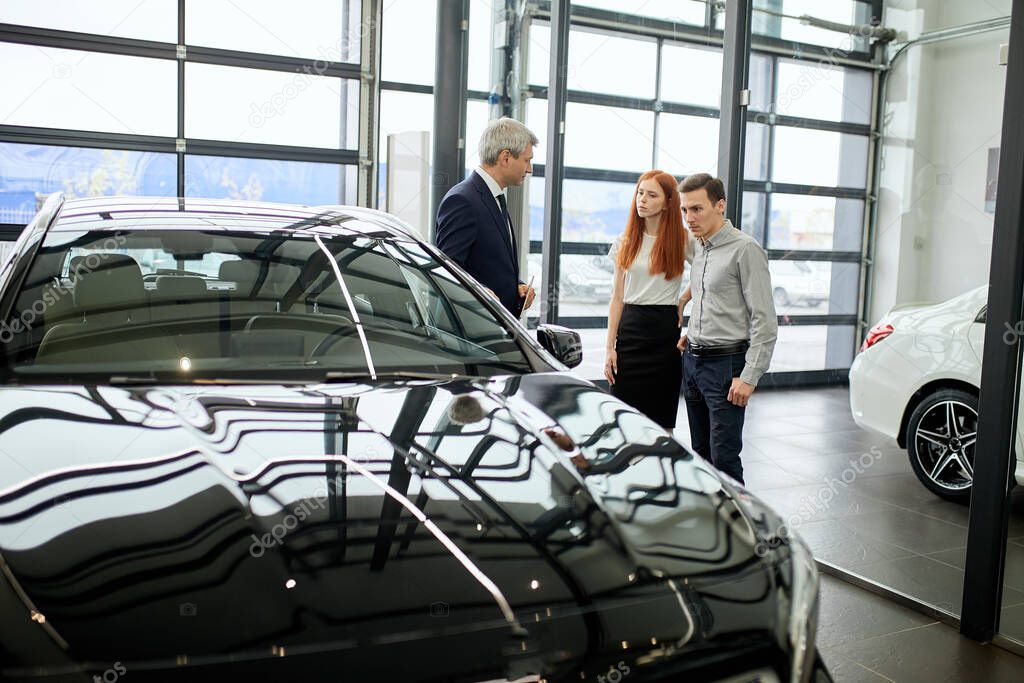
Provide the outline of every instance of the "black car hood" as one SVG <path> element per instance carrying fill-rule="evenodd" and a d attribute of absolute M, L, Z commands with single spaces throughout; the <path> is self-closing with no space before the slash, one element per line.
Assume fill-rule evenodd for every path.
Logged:
<path fill-rule="evenodd" d="M 239 676 L 323 680 L 486 680 L 534 674 L 577 680 L 625 667 L 640 681 L 668 668 L 705 676 L 778 663 L 783 629 L 776 566 L 758 550 L 756 530 L 716 473 L 649 420 L 597 388 L 564 373 L 492 379 L 330 384 L 130 387 L 92 386 L 7 388 L 0 395 L 0 543 L 6 578 L 0 580 L 0 611 L 8 676 L 81 675 L 124 667 L 134 678 L 224 679 L 223 665 Z"/>

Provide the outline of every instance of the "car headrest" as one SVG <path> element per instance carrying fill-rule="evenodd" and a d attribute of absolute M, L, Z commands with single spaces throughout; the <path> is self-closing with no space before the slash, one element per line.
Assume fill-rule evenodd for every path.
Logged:
<path fill-rule="evenodd" d="M 219 270 L 219 280 L 237 283 L 236 292 L 249 295 L 254 284 L 260 281 L 261 272 L 265 267 L 262 261 L 249 259 L 222 261 Z M 269 263 L 266 267 L 263 284 L 260 289 L 261 295 L 278 294 L 287 289 L 295 280 L 299 273 L 299 268 L 291 265 L 278 263 Z"/>
<path fill-rule="evenodd" d="M 155 297 L 163 299 L 185 300 L 194 299 L 207 299 L 209 294 L 207 287 L 203 278 L 196 276 L 161 275 L 156 278 Z"/>
<path fill-rule="evenodd" d="M 123 254 L 106 252 L 97 252 L 89 254 L 82 254 L 74 256 L 70 259 L 68 273 L 70 278 L 76 275 L 81 275 L 87 272 L 103 269 L 108 264 L 117 267 L 130 261 L 138 265 L 132 257 Z"/>
<path fill-rule="evenodd" d="M 269 279 L 274 283 L 275 287 L 286 289 L 294 283 L 299 277 L 301 270 L 299 267 L 293 265 L 280 263 L 273 263 L 270 268 Z"/>
<path fill-rule="evenodd" d="M 241 284 L 251 284 L 255 282 L 260 272 L 261 266 L 260 262 L 252 260 L 229 260 L 221 263 L 219 269 L 219 279 L 225 281 L 231 281 Z"/>
<path fill-rule="evenodd" d="M 116 309 L 131 308 L 144 302 L 146 297 L 141 270 L 137 262 L 131 256 L 109 253 L 100 253 L 82 257 L 73 257 L 72 264 L 77 259 L 82 259 L 76 264 L 79 269 L 70 271 L 75 282 L 74 297 L 76 307 L 86 311 L 98 308 L 112 308 Z M 94 260 L 99 261 L 93 269 L 89 267 Z"/>

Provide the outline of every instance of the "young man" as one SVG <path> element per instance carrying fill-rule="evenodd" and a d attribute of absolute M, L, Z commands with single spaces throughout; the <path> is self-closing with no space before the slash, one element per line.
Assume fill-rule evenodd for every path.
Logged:
<path fill-rule="evenodd" d="M 532 170 L 533 147 L 539 140 L 525 125 L 511 118 L 499 118 L 488 123 L 479 142 L 480 164 L 469 177 L 453 187 L 442 200 L 438 210 L 436 229 L 436 245 L 495 295 L 516 318 L 532 304 L 536 291 L 520 280 L 517 241 L 507 208 L 505 188 L 520 185 Z"/>
<path fill-rule="evenodd" d="M 679 347 L 683 352 L 683 388 L 693 449 L 709 460 L 720 470 L 743 483 L 743 470 L 740 458 L 745 408 L 759 380 L 769 366 L 778 331 L 766 252 L 753 238 L 734 227 L 724 215 L 726 200 L 722 181 L 705 173 L 687 177 L 679 184 L 684 218 L 697 243 L 690 274 L 692 302 L 688 331 L 680 340 Z"/>

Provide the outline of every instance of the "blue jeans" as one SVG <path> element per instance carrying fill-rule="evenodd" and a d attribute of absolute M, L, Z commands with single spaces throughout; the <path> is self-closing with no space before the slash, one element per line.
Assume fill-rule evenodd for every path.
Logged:
<path fill-rule="evenodd" d="M 742 430 L 746 408 L 729 403 L 727 396 L 733 379 L 739 377 L 745 363 L 745 353 L 713 357 L 696 357 L 687 351 L 683 355 L 683 395 L 685 402 L 693 450 L 712 463 L 716 468 L 743 484 L 743 471 L 740 455 L 742 448 Z"/>

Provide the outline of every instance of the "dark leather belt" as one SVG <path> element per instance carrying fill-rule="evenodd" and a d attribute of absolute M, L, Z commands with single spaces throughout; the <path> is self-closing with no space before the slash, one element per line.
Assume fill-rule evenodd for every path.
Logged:
<path fill-rule="evenodd" d="M 687 352 L 696 357 L 713 357 L 731 355 L 746 352 L 750 346 L 749 342 L 745 341 L 734 344 L 713 346 L 707 345 L 700 345 L 687 341 Z"/>

